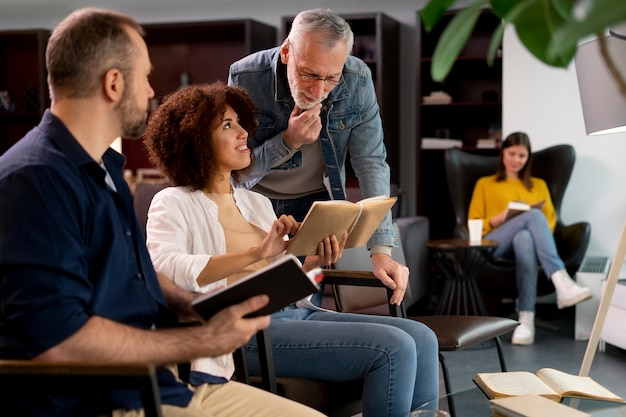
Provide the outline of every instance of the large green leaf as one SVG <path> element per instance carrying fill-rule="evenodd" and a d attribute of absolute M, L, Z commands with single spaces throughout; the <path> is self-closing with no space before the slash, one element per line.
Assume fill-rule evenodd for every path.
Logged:
<path fill-rule="evenodd" d="M 576 48 L 569 47 L 560 49 L 557 53 L 552 54 L 548 54 L 548 47 L 552 40 L 553 35 L 558 28 L 566 23 L 560 12 L 556 9 L 550 0 L 526 0 L 518 3 L 518 6 L 511 10 L 506 18 L 510 23 L 514 25 L 517 35 L 522 43 L 530 53 L 543 62 L 549 65 L 557 67 L 566 67 L 572 59 L 575 54 Z"/>
<path fill-rule="evenodd" d="M 575 49 L 579 41 L 584 38 L 593 34 L 602 33 L 608 28 L 612 26 L 626 21 L 626 0 L 596 0 L 590 3 L 591 8 L 583 20 L 577 21 L 572 21 L 565 24 L 555 32 L 548 49 L 548 54 L 550 57 L 561 54 L 563 50 Z"/>
<path fill-rule="evenodd" d="M 503 37 L 505 26 L 504 20 L 500 24 L 497 28 L 492 37 L 489 47 L 488 51 L 487 60 L 489 66 L 493 66 L 497 50 L 498 50 L 500 45 Z"/>
<path fill-rule="evenodd" d="M 433 60 L 431 68 L 431 75 L 433 79 L 438 82 L 443 81 L 448 74 L 451 68 L 474 28 L 481 11 L 481 4 L 476 4 L 463 9 L 454 16 L 443 32 L 440 38 L 433 55 Z"/>
<path fill-rule="evenodd" d="M 424 8 L 420 10 L 420 17 L 424 25 L 425 30 L 428 32 L 434 27 L 439 20 L 445 13 L 457 0 L 431 0 Z"/>

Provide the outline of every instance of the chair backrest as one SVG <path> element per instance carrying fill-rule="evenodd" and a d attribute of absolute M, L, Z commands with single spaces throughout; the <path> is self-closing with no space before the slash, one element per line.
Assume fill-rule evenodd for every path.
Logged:
<path fill-rule="evenodd" d="M 392 258 L 398 262 L 409 267 L 410 272 L 409 283 L 405 297 L 404 303 L 407 309 L 428 293 L 428 252 L 425 244 L 429 236 L 429 220 L 425 217 L 419 216 L 399 217 L 393 224 L 396 232 L 399 237 L 399 247 L 392 249 Z M 339 286 L 335 290 L 335 296 L 343 312 L 353 312 L 374 307 L 383 311 L 388 311 L 388 300 L 386 290 L 382 288 L 378 288 L 347 286 Z M 372 271 L 372 265 L 368 250 L 364 247 L 343 250 L 343 255 L 335 265 L 336 269 L 345 270 Z"/>
<path fill-rule="evenodd" d="M 489 156 L 467 153 L 455 147 L 446 151 L 445 158 L 445 166 L 449 190 L 456 222 L 455 231 L 455 236 L 466 237 L 466 232 L 467 215 L 475 183 L 481 177 L 494 174 L 497 168 L 499 156 Z M 532 158 L 532 175 L 544 179 L 548 186 L 555 209 L 558 222 L 560 222 L 560 210 L 563 199 L 575 162 L 575 151 L 572 145 L 564 144 L 550 147 L 533 153 Z"/>
<path fill-rule="evenodd" d="M 148 212 L 152 199 L 156 193 L 169 186 L 169 182 L 159 182 L 155 183 L 149 182 L 140 182 L 135 185 L 133 201 L 135 212 L 141 226 L 144 237 L 146 236 L 146 227 Z"/>

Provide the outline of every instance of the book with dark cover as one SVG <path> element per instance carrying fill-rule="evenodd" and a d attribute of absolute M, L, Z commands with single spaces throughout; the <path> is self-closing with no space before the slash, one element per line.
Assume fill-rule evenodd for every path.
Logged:
<path fill-rule="evenodd" d="M 314 278 L 306 274 L 296 256 L 286 255 L 230 285 L 208 293 L 193 300 L 192 306 L 203 318 L 207 319 L 222 309 L 244 301 L 253 296 L 263 294 L 268 294 L 270 300 L 268 305 L 246 316 L 251 317 L 270 314 L 292 303 L 308 296 L 317 291 L 319 287 Z"/>

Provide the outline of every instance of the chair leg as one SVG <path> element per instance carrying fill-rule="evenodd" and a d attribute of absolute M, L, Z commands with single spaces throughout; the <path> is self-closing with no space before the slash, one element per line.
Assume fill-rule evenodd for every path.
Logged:
<path fill-rule="evenodd" d="M 272 352 L 272 348 L 269 333 L 267 329 L 261 330 L 256 334 L 260 366 L 261 376 L 264 389 L 273 393 L 277 393 L 277 386 L 274 363 Z"/>
<path fill-rule="evenodd" d="M 504 356 L 502 344 L 499 335 L 494 338 L 495 341 L 499 359 L 501 368 L 502 371 L 506 373 L 507 369 Z"/>
<path fill-rule="evenodd" d="M 451 385 L 448 371 L 443 354 L 440 352 L 438 354 L 443 376 L 444 383 L 448 405 L 449 412 L 451 417 L 455 417 L 456 415 L 452 393 Z"/>

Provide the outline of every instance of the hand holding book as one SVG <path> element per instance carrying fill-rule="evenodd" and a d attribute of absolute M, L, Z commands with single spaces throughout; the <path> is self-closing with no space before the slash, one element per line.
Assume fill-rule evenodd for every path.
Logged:
<path fill-rule="evenodd" d="M 348 238 L 344 248 L 351 248 L 364 246 L 378 227 L 397 199 L 397 197 L 378 196 L 361 200 L 356 203 L 344 200 L 315 201 L 296 234 L 291 240 L 286 252 L 298 256 L 315 255 L 320 241 L 329 236 L 334 235 L 339 239 L 348 231 Z"/>
<path fill-rule="evenodd" d="M 512 201 L 508 204 L 504 220 L 505 222 L 518 215 L 533 208 L 539 209 L 541 210 L 545 204 L 545 200 L 540 200 L 540 201 L 530 204 L 524 202 L 518 201 Z"/>

